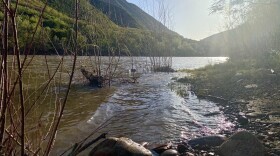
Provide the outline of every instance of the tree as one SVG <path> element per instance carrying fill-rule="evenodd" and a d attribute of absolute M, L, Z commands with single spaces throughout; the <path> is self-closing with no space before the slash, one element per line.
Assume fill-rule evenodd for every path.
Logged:
<path fill-rule="evenodd" d="M 280 39 L 279 41 L 280 33 L 280 16 L 279 18 L 280 10 L 280 0 L 215 0 L 210 9 L 212 13 L 217 13 L 224 14 L 227 18 L 226 23 L 227 29 L 232 31 L 228 32 L 230 38 L 226 44 L 227 46 L 233 48 L 232 51 L 237 51 L 235 47 L 239 47 L 239 52 L 248 55 L 254 55 L 254 56 L 275 50 L 280 51 Z M 236 52 L 233 53 L 236 55 Z"/>
<path fill-rule="evenodd" d="M 215 0 L 212 5 L 210 9 L 211 14 L 212 13 L 222 13 L 222 14 L 230 16 L 230 17 L 236 26 L 241 24 L 245 22 L 256 22 L 262 20 L 269 17 L 278 16 L 280 4 L 280 0 Z"/>

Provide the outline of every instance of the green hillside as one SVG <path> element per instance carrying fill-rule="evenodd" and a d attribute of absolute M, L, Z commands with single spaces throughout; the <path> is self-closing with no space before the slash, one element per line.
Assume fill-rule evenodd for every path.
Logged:
<path fill-rule="evenodd" d="M 196 52 L 197 42 L 192 40 L 185 39 L 181 36 L 169 30 L 162 33 L 155 33 L 151 28 L 155 26 L 160 26 L 166 30 L 168 29 L 136 6 L 127 2 L 122 0 L 114 1 L 115 8 L 120 7 L 121 9 L 115 9 L 114 13 L 126 17 L 118 18 L 115 20 L 105 14 L 99 6 L 94 6 L 95 2 L 87 0 L 80 0 L 79 11 L 79 24 L 78 43 L 80 48 L 79 55 L 93 55 L 93 47 L 99 47 L 103 55 L 107 55 L 109 50 L 111 52 L 119 52 L 123 55 L 150 56 L 163 55 L 171 54 L 177 56 L 188 56 L 201 55 L 200 53 Z M 34 54 L 61 54 L 64 52 L 63 48 L 70 45 L 74 32 L 74 15 L 75 13 L 74 0 L 50 0 L 44 13 L 42 21 L 35 36 L 34 49 Z M 44 4 L 42 0 L 28 0 L 24 1 L 20 1 L 18 8 L 18 24 L 20 47 L 22 52 L 26 48 L 38 21 Z M 130 26 L 120 24 L 121 21 L 125 21 L 127 25 L 130 21 Z M 1 12 L 0 17 L 3 20 L 3 16 Z M 100 1 L 103 5 L 106 1 Z"/>

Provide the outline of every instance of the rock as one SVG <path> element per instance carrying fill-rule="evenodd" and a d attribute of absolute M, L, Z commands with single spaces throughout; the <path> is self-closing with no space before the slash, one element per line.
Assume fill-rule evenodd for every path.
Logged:
<path fill-rule="evenodd" d="M 148 150 L 139 144 L 134 142 L 130 139 L 126 138 L 113 138 L 113 137 L 105 140 L 99 144 L 91 150 L 89 156 L 113 156 L 117 155 L 124 156 L 152 156 L 152 153 Z"/>
<path fill-rule="evenodd" d="M 221 135 L 216 135 L 218 136 L 209 136 L 197 138 L 193 139 L 189 141 L 188 140 L 188 144 L 193 148 L 197 148 L 200 149 L 216 147 L 221 145 L 226 139 L 226 137 Z"/>
<path fill-rule="evenodd" d="M 159 156 L 179 156 L 179 154 L 176 150 L 170 149 L 165 151 Z"/>
<path fill-rule="evenodd" d="M 184 146 L 186 145 L 181 144 L 180 143 L 177 147 L 178 152 L 180 153 L 184 153 L 188 151 L 188 147 Z"/>
<path fill-rule="evenodd" d="M 232 136 L 218 148 L 218 153 L 223 156 L 264 156 L 265 154 L 265 148 L 254 135 L 249 132 L 243 131 L 239 132 L 238 132 Z"/>
<path fill-rule="evenodd" d="M 243 126 L 248 124 L 249 122 L 249 121 L 246 117 L 242 115 L 238 115 L 237 118 L 237 123 L 238 121 L 240 125 L 244 125 Z"/>
<path fill-rule="evenodd" d="M 149 144 L 148 142 L 142 142 L 139 144 L 146 148 Z"/>
<path fill-rule="evenodd" d="M 258 134 L 257 138 L 261 140 L 265 140 L 269 137 L 268 136 L 262 133 Z"/>
<path fill-rule="evenodd" d="M 238 72 L 234 75 L 237 76 L 242 76 L 243 74 L 239 72 Z"/>
<path fill-rule="evenodd" d="M 216 116 L 216 115 L 220 115 L 220 112 L 212 112 L 210 113 L 204 114 L 205 117 Z"/>
<path fill-rule="evenodd" d="M 267 116 L 267 114 L 255 112 L 252 112 L 245 115 L 249 118 L 263 118 Z"/>
<path fill-rule="evenodd" d="M 196 156 L 192 153 L 189 152 L 185 153 L 185 155 L 183 156 Z"/>
<path fill-rule="evenodd" d="M 248 89 L 257 88 L 259 86 L 256 84 L 248 84 L 250 85 L 246 85 L 245 88 Z"/>
<path fill-rule="evenodd" d="M 147 148 L 160 154 L 167 150 L 172 148 L 172 144 L 170 143 L 165 143 L 167 144 L 155 145 L 157 144 L 149 145 Z"/>

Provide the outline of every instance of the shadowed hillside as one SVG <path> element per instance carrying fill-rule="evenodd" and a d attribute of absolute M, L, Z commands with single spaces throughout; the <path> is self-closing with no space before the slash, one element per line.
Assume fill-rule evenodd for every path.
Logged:
<path fill-rule="evenodd" d="M 230 27 L 231 27 L 235 24 L 239 25 L 227 31 L 216 34 L 206 38 L 200 41 L 200 44 L 204 51 L 210 55 L 219 55 L 229 56 L 232 58 L 240 58 L 259 57 L 265 55 L 267 55 L 272 52 L 279 51 L 280 47 L 280 24 L 279 19 L 280 9 L 280 5 L 279 1 L 269 1 L 266 3 L 262 3 L 260 2 L 253 5 L 251 11 L 247 13 L 246 20 L 241 23 L 229 23 Z"/>
<path fill-rule="evenodd" d="M 140 28 L 145 29 L 151 30 L 160 29 L 167 31 L 169 31 L 165 26 L 148 14 L 135 5 L 127 2 L 126 0 L 91 0 L 91 1 L 95 7 L 96 7 L 109 17 L 109 18 L 117 24 L 124 27 Z"/>

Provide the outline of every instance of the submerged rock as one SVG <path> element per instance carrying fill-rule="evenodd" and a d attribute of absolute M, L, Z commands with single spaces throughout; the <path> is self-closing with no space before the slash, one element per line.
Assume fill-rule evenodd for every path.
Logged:
<path fill-rule="evenodd" d="M 221 145 L 226 139 L 226 137 L 221 135 L 216 135 L 218 136 L 207 136 L 193 139 L 188 141 L 188 143 L 192 148 L 196 148 L 200 149 L 216 147 Z"/>
<path fill-rule="evenodd" d="M 239 132 L 238 132 L 232 136 L 225 142 L 219 147 L 218 152 L 220 155 L 225 156 L 264 156 L 265 154 L 265 148 L 254 135 L 249 132 L 243 131 Z"/>
<path fill-rule="evenodd" d="M 113 138 L 113 137 L 105 140 L 92 149 L 89 155 L 90 156 L 152 156 L 152 153 L 141 145 L 132 141 L 132 140 L 127 138 L 121 137 L 123 138 Z"/>
<path fill-rule="evenodd" d="M 220 112 L 212 112 L 210 113 L 204 114 L 205 117 L 216 116 L 216 115 L 220 115 Z"/>

